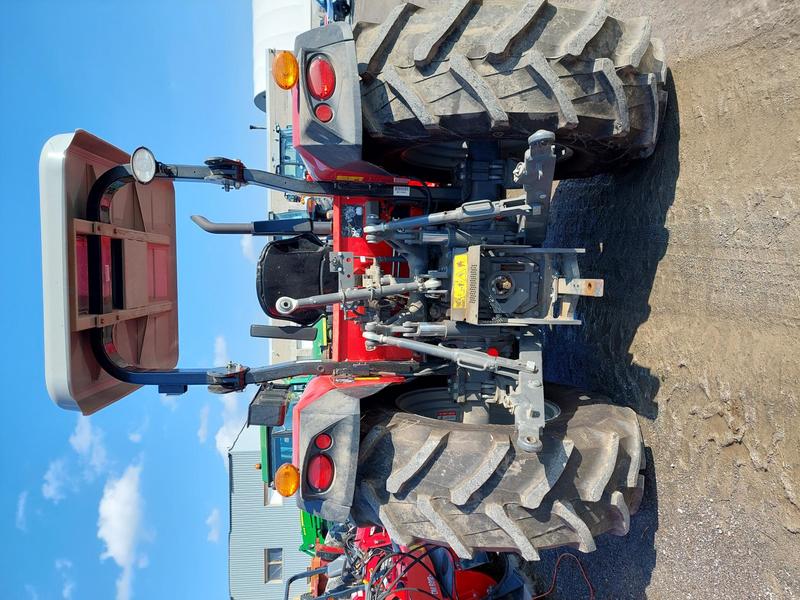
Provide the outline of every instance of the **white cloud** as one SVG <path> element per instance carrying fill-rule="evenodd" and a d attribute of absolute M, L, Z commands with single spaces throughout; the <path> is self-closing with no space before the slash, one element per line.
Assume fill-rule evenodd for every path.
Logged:
<path fill-rule="evenodd" d="M 253 236 L 249 234 L 246 234 L 241 236 L 240 242 L 242 254 L 246 260 L 256 265 L 257 260 L 256 251 L 254 244 Z"/>
<path fill-rule="evenodd" d="M 31 584 L 25 584 L 24 588 L 29 599 L 32 600 L 39 600 L 38 592 L 37 591 Z"/>
<path fill-rule="evenodd" d="M 78 456 L 83 470 L 83 478 L 87 481 L 93 481 L 108 470 L 109 462 L 108 456 L 104 441 L 105 434 L 101 429 L 93 426 L 91 419 L 80 415 L 77 420 L 75 428 L 69 438 L 69 444 Z M 47 470 L 43 477 L 42 494 L 45 498 L 56 503 L 65 498 L 68 491 L 77 491 L 80 481 L 71 472 L 72 468 L 65 457 L 61 457 L 50 462 Z"/>
<path fill-rule="evenodd" d="M 74 580 L 67 580 L 63 582 L 62 591 L 62 597 L 66 600 L 71 600 L 75 585 Z"/>
<path fill-rule="evenodd" d="M 104 434 L 101 429 L 93 427 L 90 418 L 80 415 L 77 421 L 76 427 L 69 439 L 69 443 L 75 451 L 82 459 L 86 466 L 84 474 L 87 480 L 91 480 L 105 471 L 108 462 L 106 449 L 103 440 Z"/>
<path fill-rule="evenodd" d="M 220 530 L 220 513 L 219 509 L 215 507 L 208 516 L 205 522 L 209 529 L 207 540 L 216 544 L 219 540 Z"/>
<path fill-rule="evenodd" d="M 68 477 L 65 459 L 61 458 L 50 462 L 48 469 L 44 476 L 44 482 L 42 486 L 42 495 L 47 499 L 57 503 L 65 497 L 64 488 L 68 482 Z"/>
<path fill-rule="evenodd" d="M 144 420 L 138 428 L 128 434 L 128 439 L 133 443 L 139 444 L 143 439 L 143 435 L 147 430 L 149 426 L 149 417 L 145 416 Z"/>
<path fill-rule="evenodd" d="M 178 402 L 177 396 L 164 394 L 159 394 L 160 400 L 162 404 L 170 410 L 174 412 L 177 408 Z"/>
<path fill-rule="evenodd" d="M 228 464 L 227 453 L 241 429 L 245 419 L 245 411 L 240 405 L 237 393 L 230 393 L 219 396 L 222 404 L 221 418 L 222 424 L 215 434 L 215 445 L 227 468 Z M 214 342 L 214 364 L 218 366 L 225 365 L 229 362 L 227 350 L 227 343 L 224 336 L 218 335 Z"/>
<path fill-rule="evenodd" d="M 214 344 L 214 366 L 225 366 L 229 362 L 227 350 L 227 343 L 225 337 L 219 334 L 215 339 Z"/>
<path fill-rule="evenodd" d="M 62 578 L 62 597 L 66 600 L 71 600 L 75 587 L 75 583 L 71 576 L 72 562 L 67 559 L 57 559 L 55 562 L 55 567 L 61 576 Z"/>
<path fill-rule="evenodd" d="M 207 404 L 201 408 L 200 413 L 200 423 L 197 432 L 197 436 L 200 443 L 203 444 L 206 442 L 208 433 L 208 421 L 210 409 L 210 406 Z"/>
<path fill-rule="evenodd" d="M 131 593 L 133 570 L 138 562 L 137 545 L 141 536 L 141 526 L 143 503 L 139 488 L 142 465 L 130 465 L 119 479 L 110 479 L 106 482 L 99 506 L 98 529 L 97 537 L 105 543 L 105 549 L 100 557 L 102 561 L 110 557 L 122 569 L 117 581 L 117 600 L 129 600 Z"/>
<path fill-rule="evenodd" d="M 28 491 L 26 490 L 19 493 L 17 504 L 15 522 L 17 528 L 23 532 L 27 530 L 27 518 L 26 513 L 27 505 Z"/>
<path fill-rule="evenodd" d="M 245 417 L 244 411 L 240 405 L 237 393 L 231 393 L 220 396 L 220 399 L 223 405 L 221 414 L 223 423 L 216 433 L 215 438 L 215 445 L 227 468 L 228 464 L 227 454 L 229 449 L 235 440 L 244 423 Z"/>

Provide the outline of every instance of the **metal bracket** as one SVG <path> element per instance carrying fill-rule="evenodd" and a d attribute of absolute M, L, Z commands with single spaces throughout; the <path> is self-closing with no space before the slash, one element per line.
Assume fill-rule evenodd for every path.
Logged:
<path fill-rule="evenodd" d="M 518 385 L 511 397 L 515 400 L 514 414 L 517 431 L 517 443 L 523 450 L 536 453 L 542 449 L 541 435 L 545 422 L 545 406 L 543 380 L 541 369 L 542 352 L 541 333 L 540 328 L 531 328 L 523 333 L 520 339 L 520 360 L 538 367 L 532 372 L 520 372 Z"/>
<path fill-rule="evenodd" d="M 604 292 L 604 279 L 564 278 L 559 278 L 557 281 L 557 290 L 558 294 L 585 296 L 590 297 L 602 297 Z"/>
<path fill-rule="evenodd" d="M 366 331 L 361 334 L 367 341 L 376 344 L 393 346 L 454 362 L 459 367 L 476 371 L 486 371 L 515 380 L 517 385 L 509 397 L 513 404 L 519 447 L 525 451 L 538 452 L 542 449 L 541 433 L 545 423 L 545 406 L 541 362 L 542 356 L 541 333 L 539 328 L 529 328 L 523 332 L 520 341 L 520 359 L 516 360 L 501 357 L 470 349 L 454 348 Z"/>
<path fill-rule="evenodd" d="M 330 266 L 330 271 L 338 273 L 339 281 L 339 289 L 342 290 L 351 288 L 355 286 L 354 269 L 354 255 L 350 252 L 331 252 L 329 256 Z"/>
<path fill-rule="evenodd" d="M 304 341 L 316 341 L 317 331 L 314 327 L 290 326 L 276 326 L 253 324 L 250 328 L 250 336 L 258 338 L 280 339 Z"/>
<path fill-rule="evenodd" d="M 545 240 L 556 158 L 554 150 L 555 135 L 552 131 L 540 130 L 528 137 L 529 148 L 525 153 L 524 162 L 519 163 L 513 174 L 514 180 L 523 187 L 529 204 L 539 204 L 542 208 L 541 213 L 527 217 L 525 227 L 527 243 L 534 245 L 539 245 Z"/>
<path fill-rule="evenodd" d="M 248 411 L 248 425 L 280 426 L 284 424 L 288 402 L 289 386 L 270 383 L 265 383 L 260 385 L 258 390 L 255 396 L 251 402 Z"/>

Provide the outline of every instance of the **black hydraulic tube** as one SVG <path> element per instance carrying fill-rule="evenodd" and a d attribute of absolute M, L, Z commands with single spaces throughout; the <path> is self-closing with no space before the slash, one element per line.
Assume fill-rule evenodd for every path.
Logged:
<path fill-rule="evenodd" d="M 284 596 L 284 600 L 288 600 L 289 598 L 290 587 L 292 583 L 300 579 L 312 577 L 312 576 L 321 574 L 326 573 L 328 569 L 326 565 L 318 568 L 299 573 L 293 575 L 288 578 L 285 585 Z"/>
<path fill-rule="evenodd" d="M 355 593 L 359 592 L 363 590 L 365 586 L 364 584 L 360 584 L 355 586 L 344 588 L 331 592 L 327 592 L 322 595 L 312 599 L 313 600 L 326 600 L 329 598 L 336 598 L 345 596 L 349 596 Z"/>
<path fill-rule="evenodd" d="M 184 369 L 154 370 L 141 368 L 126 364 L 116 352 L 109 353 L 107 345 L 106 328 L 96 328 L 91 331 L 91 344 L 94 356 L 98 363 L 108 374 L 122 382 L 139 385 L 179 386 L 194 385 L 208 385 L 213 382 L 209 380 L 208 369 Z"/>
<path fill-rule="evenodd" d="M 262 236 L 289 235 L 295 235 L 299 233 L 310 232 L 315 234 L 324 236 L 332 234 L 332 222 L 328 221 L 316 221 L 309 218 L 301 218 L 297 219 L 273 219 L 253 222 L 253 235 Z"/>

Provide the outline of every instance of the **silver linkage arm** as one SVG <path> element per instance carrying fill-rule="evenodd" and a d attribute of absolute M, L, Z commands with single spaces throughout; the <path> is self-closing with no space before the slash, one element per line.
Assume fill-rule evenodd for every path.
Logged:
<path fill-rule="evenodd" d="M 481 200 L 464 203 L 461 207 L 446 211 L 413 217 L 403 218 L 381 223 L 368 224 L 364 228 L 364 233 L 368 236 L 378 236 L 383 233 L 405 229 L 409 229 L 453 223 L 467 223 L 481 220 L 492 219 L 502 216 L 529 215 L 538 214 L 542 207 L 528 204 L 525 197 L 518 197 L 493 201 Z"/>
<path fill-rule="evenodd" d="M 535 361 L 529 360 L 525 362 L 487 354 L 479 351 L 460 348 L 451 348 L 440 345 L 384 335 L 368 331 L 361 334 L 369 345 L 389 345 L 450 361 L 463 368 L 481 371 L 488 371 L 514 380 L 516 384 L 511 396 L 514 402 L 514 415 L 517 432 L 517 443 L 522 450 L 533 452 L 542 450 L 541 433 L 545 423 L 544 412 L 544 398 L 540 367 Z M 523 355 L 541 357 L 538 333 L 531 336 L 524 334 L 520 344 L 527 350 Z"/>
<path fill-rule="evenodd" d="M 342 289 L 338 292 L 297 299 L 285 296 L 278 299 L 276 303 L 276 309 L 280 314 L 288 315 L 300 309 L 325 306 L 340 303 L 359 301 L 367 301 L 393 295 L 414 292 L 424 293 L 441 287 L 441 281 L 437 279 L 424 279 L 420 278 L 411 282 L 376 286 L 365 288 L 352 288 Z"/>
<path fill-rule="evenodd" d="M 364 339 L 376 345 L 388 345 L 406 349 L 414 352 L 448 360 L 461 367 L 474 370 L 494 372 L 499 375 L 517 379 L 520 372 L 525 371 L 533 373 L 538 372 L 538 367 L 534 362 L 526 363 L 503 357 L 495 356 L 479 351 L 460 348 L 451 348 L 440 345 L 364 331 L 362 335 Z"/>

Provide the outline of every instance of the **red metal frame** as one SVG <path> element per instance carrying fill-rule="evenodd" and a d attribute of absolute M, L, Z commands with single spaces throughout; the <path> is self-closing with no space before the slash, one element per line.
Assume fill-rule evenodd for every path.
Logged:
<path fill-rule="evenodd" d="M 334 389 L 344 389 L 353 387 L 387 385 L 404 382 L 404 378 L 400 376 L 362 377 L 349 380 L 338 380 L 333 376 L 327 375 L 312 378 L 305 387 L 303 393 L 293 409 L 293 425 L 294 429 L 292 437 L 293 464 L 299 468 L 299 450 L 300 412 L 325 394 Z"/>
<path fill-rule="evenodd" d="M 388 346 L 379 347 L 371 351 L 366 350 L 365 341 L 361 334 L 361 330 L 357 322 L 349 319 L 338 303 L 333 310 L 333 332 L 332 339 L 334 360 L 366 361 L 375 360 L 408 360 L 412 354 L 405 350 Z M 372 263 L 373 257 L 392 257 L 392 249 L 384 242 L 376 244 L 366 242 L 365 237 L 343 237 L 341 230 L 341 213 L 345 206 L 356 206 L 366 210 L 366 204 L 370 199 L 366 197 L 335 197 L 333 205 L 333 251 L 353 253 L 353 267 L 354 275 L 361 275 Z"/>
<path fill-rule="evenodd" d="M 414 557 L 404 556 L 398 556 L 391 559 L 393 567 L 383 579 L 387 586 L 395 585 L 399 578 L 403 585 L 397 585 L 392 593 L 385 598 L 389 600 L 414 600 L 424 598 L 445 598 L 438 582 L 431 576 L 430 571 L 434 571 L 434 566 L 430 556 L 425 556 L 413 565 L 414 559 L 427 552 L 427 548 L 419 546 L 414 548 L 400 546 L 402 551 Z M 379 548 L 391 546 L 392 542 L 391 537 L 380 527 L 362 527 L 357 530 L 355 541 L 357 547 L 364 552 Z M 371 580 L 373 573 L 382 559 L 382 554 L 374 553 L 371 559 L 367 562 L 364 575 L 367 580 Z M 421 594 L 410 591 L 404 591 L 404 588 L 425 590 L 426 594 Z M 352 596 L 357 599 L 365 598 L 365 592 L 362 591 Z"/>
<path fill-rule="evenodd" d="M 403 555 L 391 556 L 392 566 L 381 580 L 385 587 L 393 590 L 386 598 L 390 600 L 426 600 L 446 597 L 446 593 L 431 574 L 436 569 L 426 546 L 398 546 Z M 491 588 L 497 585 L 497 581 L 485 573 L 479 571 L 461 568 L 461 563 L 451 549 L 443 549 L 450 553 L 453 564 L 453 597 L 457 600 L 481 600 L 487 597 Z M 380 549 L 385 549 L 388 554 L 392 552 L 392 540 L 384 528 L 371 526 L 357 528 L 354 543 L 363 555 L 370 557 L 365 566 L 363 575 L 366 581 L 370 581 L 375 570 L 383 560 L 385 555 Z M 312 582 L 312 593 L 317 596 L 324 595 L 325 581 L 320 578 Z M 366 596 L 363 590 L 351 595 L 352 600 L 361 600 Z M 316 558 L 311 567 L 323 565 L 327 562 Z M 411 591 L 415 589 L 423 590 L 423 593 Z M 422 555 L 419 561 L 414 560 Z"/>

